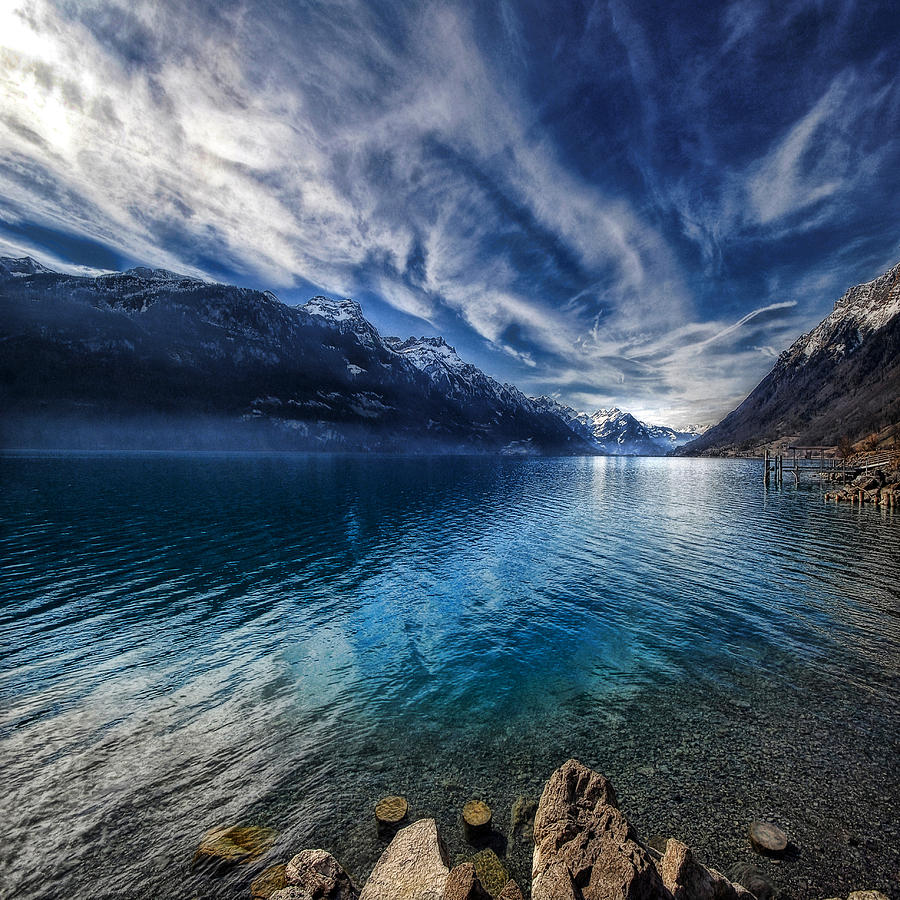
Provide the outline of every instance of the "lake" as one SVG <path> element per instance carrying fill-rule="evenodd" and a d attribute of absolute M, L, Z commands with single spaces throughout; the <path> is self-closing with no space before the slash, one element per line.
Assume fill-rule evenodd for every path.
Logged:
<path fill-rule="evenodd" d="M 263 868 L 307 847 L 325 847 L 361 882 L 384 847 L 375 834 L 372 805 L 383 794 L 405 794 L 413 817 L 435 816 L 453 858 L 466 853 L 458 811 L 473 796 L 490 803 L 501 846 L 517 797 L 537 798 L 551 771 L 572 755 L 608 775 L 640 836 L 678 836 L 718 869 L 754 860 L 787 896 L 821 898 L 873 886 L 900 898 L 900 709 L 900 517 L 883 510 L 825 503 L 817 482 L 766 489 L 756 461 L 616 458 L 377 457 L 197 454 L 20 454 L 0 456 L 0 823 L 0 897 L 249 897 L 249 880 Z M 278 842 L 267 858 L 222 875 L 191 869 L 192 855 L 204 831 L 219 824 L 258 824 L 278 829 Z M 778 822 L 796 847 L 790 859 L 758 861 L 745 834 L 754 817 Z M 531 868 L 528 841 L 508 840 L 506 865 L 521 880 Z"/>

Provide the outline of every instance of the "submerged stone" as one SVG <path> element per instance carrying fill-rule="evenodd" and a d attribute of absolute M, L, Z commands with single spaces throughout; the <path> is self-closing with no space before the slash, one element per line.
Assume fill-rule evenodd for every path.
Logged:
<path fill-rule="evenodd" d="M 281 863 L 267 868 L 254 878 L 250 885 L 251 900 L 267 900 L 276 892 L 287 886 L 287 882 L 285 874 L 286 866 Z"/>
<path fill-rule="evenodd" d="M 492 849 L 487 848 L 476 853 L 473 860 L 476 873 L 481 884 L 492 897 L 498 896 L 509 880 L 509 873 L 497 855 Z"/>
<path fill-rule="evenodd" d="M 743 862 L 735 865 L 728 873 L 731 881 L 744 887 L 759 900 L 771 900 L 775 893 L 774 884 L 758 867 L 750 863 Z"/>
<path fill-rule="evenodd" d="M 252 826 L 232 826 L 212 829 L 204 835 L 194 855 L 193 864 L 211 863 L 216 864 L 235 864 L 248 862 L 265 854 L 274 844 L 277 834 L 274 829 Z"/>
<path fill-rule="evenodd" d="M 771 823 L 758 821 L 753 821 L 749 828 L 749 835 L 751 843 L 756 850 L 762 853 L 776 854 L 781 853 L 786 849 L 788 842 L 786 835 L 779 827 Z"/>
<path fill-rule="evenodd" d="M 511 840 L 514 842 L 520 839 L 529 841 L 533 836 L 533 825 L 538 803 L 534 800 L 520 795 L 514 803 L 511 810 Z"/>

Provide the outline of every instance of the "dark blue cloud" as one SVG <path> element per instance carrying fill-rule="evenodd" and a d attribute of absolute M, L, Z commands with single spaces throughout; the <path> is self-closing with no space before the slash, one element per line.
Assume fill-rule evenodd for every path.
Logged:
<path fill-rule="evenodd" d="M 684 0 L 501 0 L 497 3 L 342 0 L 338 3 L 221 2 L 36 0 L 0 14 L 9 90 L 0 99 L 0 239 L 63 262 L 106 268 L 137 260 L 273 289 L 292 303 L 314 292 L 356 296 L 384 331 L 440 332 L 494 376 L 582 403 L 625 406 L 691 421 L 721 415 L 767 371 L 772 356 L 823 315 L 846 286 L 875 276 L 900 256 L 900 228 L 892 201 L 900 187 L 900 20 L 890 0 L 688 2 Z"/>

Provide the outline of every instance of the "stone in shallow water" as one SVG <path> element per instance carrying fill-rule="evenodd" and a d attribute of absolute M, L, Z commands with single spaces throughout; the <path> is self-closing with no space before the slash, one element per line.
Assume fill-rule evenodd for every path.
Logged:
<path fill-rule="evenodd" d="M 397 795 L 384 797 L 377 802 L 375 808 L 375 817 L 379 836 L 385 839 L 391 838 L 406 818 L 408 813 L 408 803 L 405 797 Z"/>
<path fill-rule="evenodd" d="M 326 851 L 319 849 L 303 850 L 294 856 L 287 865 L 285 873 L 287 888 L 272 896 L 272 900 L 300 900 L 307 897 L 319 900 L 356 900 L 358 892 L 349 877 L 334 857 Z"/>
<path fill-rule="evenodd" d="M 771 900 L 775 893 L 774 883 L 757 867 L 751 863 L 743 862 L 735 865 L 728 873 L 731 881 L 744 887 L 759 900 Z"/>
<path fill-rule="evenodd" d="M 492 849 L 486 848 L 475 854 L 473 861 L 478 878 L 482 885 L 492 897 L 497 897 L 509 880 L 509 873 L 497 855 Z"/>
<path fill-rule="evenodd" d="M 193 864 L 234 864 L 248 862 L 265 854 L 274 844 L 277 834 L 273 829 L 251 826 L 232 826 L 212 829 L 204 835 L 194 856 Z"/>
<path fill-rule="evenodd" d="M 462 815 L 465 837 L 470 842 L 476 841 L 488 833 L 491 826 L 492 813 L 488 804 L 480 800 L 470 800 L 463 806 Z"/>
<path fill-rule="evenodd" d="M 287 882 L 285 874 L 286 867 L 283 863 L 266 868 L 252 880 L 250 893 L 252 900 L 267 900 L 276 892 L 287 886 Z"/>
<path fill-rule="evenodd" d="M 400 830 L 382 854 L 375 866 L 360 895 L 360 900 L 442 900 L 444 888 L 449 874 L 446 851 L 433 819 L 422 819 Z"/>
<path fill-rule="evenodd" d="M 749 832 L 750 840 L 755 849 L 762 853 L 781 853 L 786 849 L 788 841 L 786 836 L 782 830 L 772 823 L 755 821 L 750 824 Z"/>
<path fill-rule="evenodd" d="M 530 798 L 519 796 L 514 803 L 511 810 L 511 841 L 523 840 L 528 841 L 533 837 L 533 825 L 538 803 Z"/>
<path fill-rule="evenodd" d="M 482 886 L 476 874 L 475 867 L 470 861 L 456 866 L 450 872 L 444 889 L 443 900 L 490 900 L 490 896 Z"/>

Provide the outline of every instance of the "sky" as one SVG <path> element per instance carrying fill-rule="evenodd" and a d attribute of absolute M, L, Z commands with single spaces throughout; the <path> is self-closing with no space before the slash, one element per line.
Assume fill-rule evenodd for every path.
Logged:
<path fill-rule="evenodd" d="M 741 0 L 719 3 L 638 0 L 443 2 L 336 0 L 291 3 L 242 0 L 0 0 L 0 255 L 30 255 L 59 270 L 93 272 L 145 264 L 272 291 L 288 304 L 302 303 L 315 294 L 355 298 L 384 334 L 439 334 L 493 377 L 590 411 L 616 405 L 650 421 L 676 425 L 715 422 L 742 400 L 797 336 L 815 325 L 849 286 L 876 277 L 900 259 L 900 19 L 895 0 Z"/>

